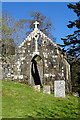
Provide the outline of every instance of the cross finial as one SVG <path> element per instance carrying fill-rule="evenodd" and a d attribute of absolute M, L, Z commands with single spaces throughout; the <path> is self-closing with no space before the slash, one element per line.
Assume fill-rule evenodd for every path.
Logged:
<path fill-rule="evenodd" d="M 35 28 L 39 28 L 36 26 L 40 23 L 36 21 L 34 22 L 36 23 L 32 23 L 35 25 Z"/>

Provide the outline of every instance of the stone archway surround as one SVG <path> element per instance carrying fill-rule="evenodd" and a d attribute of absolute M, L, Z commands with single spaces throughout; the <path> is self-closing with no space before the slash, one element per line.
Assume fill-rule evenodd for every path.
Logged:
<path fill-rule="evenodd" d="M 30 65 L 30 85 L 33 85 L 31 86 L 36 85 L 43 85 L 44 79 L 44 62 L 41 56 L 36 54 L 36 55 L 33 56 L 35 57 L 32 57 Z M 35 68 L 31 68 L 34 67 L 35 64 Z M 33 71 L 31 70 L 34 69 Z M 32 74 L 32 72 L 33 72 L 33 73 Z"/>

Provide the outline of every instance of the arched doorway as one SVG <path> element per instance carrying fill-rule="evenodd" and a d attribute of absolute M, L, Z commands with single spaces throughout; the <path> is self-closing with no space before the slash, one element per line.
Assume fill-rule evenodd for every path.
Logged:
<path fill-rule="evenodd" d="M 31 61 L 30 70 L 30 84 L 33 85 L 42 85 L 43 83 L 43 60 L 39 55 L 35 55 L 32 59 Z"/>

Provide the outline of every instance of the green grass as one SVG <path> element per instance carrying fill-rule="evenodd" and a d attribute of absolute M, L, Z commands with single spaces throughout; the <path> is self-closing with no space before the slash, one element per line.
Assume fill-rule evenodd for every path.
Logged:
<path fill-rule="evenodd" d="M 62 98 L 55 98 L 53 94 L 49 95 L 43 94 L 42 91 L 42 89 L 40 93 L 34 91 L 33 88 L 27 85 L 22 84 L 18 83 L 10 82 L 3 81 L 2 84 L 2 118 L 33 118 L 31 119 L 38 118 L 75 118 L 79 117 L 79 113 L 78 111 L 79 107 L 78 104 L 78 100 L 79 98 L 69 95 L 66 95 L 66 99 Z"/>

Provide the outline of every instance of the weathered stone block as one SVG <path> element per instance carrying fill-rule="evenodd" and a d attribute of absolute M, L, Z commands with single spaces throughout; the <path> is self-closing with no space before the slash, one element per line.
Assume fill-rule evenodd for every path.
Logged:
<path fill-rule="evenodd" d="M 1 63 L 0 64 L 0 79 L 3 79 L 3 75 L 4 77 L 3 73 L 3 69 Z"/>
<path fill-rule="evenodd" d="M 14 79 L 17 79 L 19 77 L 16 75 L 15 74 Z"/>
<path fill-rule="evenodd" d="M 45 85 L 44 87 L 43 85 L 43 93 L 46 94 L 50 94 L 50 86 L 49 85 Z"/>
<path fill-rule="evenodd" d="M 40 85 L 37 85 L 33 86 L 34 91 L 39 92 L 40 92 Z"/>
<path fill-rule="evenodd" d="M 60 97 L 65 98 L 65 81 L 63 80 L 59 80 L 61 81 L 54 81 L 54 97 Z"/>
<path fill-rule="evenodd" d="M 30 43 L 26 43 L 29 45 L 30 45 Z"/>
<path fill-rule="evenodd" d="M 23 75 L 19 75 L 18 77 L 19 79 L 23 79 Z"/>

